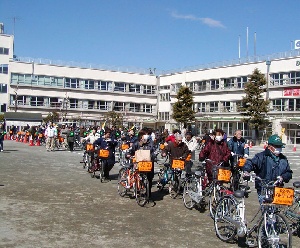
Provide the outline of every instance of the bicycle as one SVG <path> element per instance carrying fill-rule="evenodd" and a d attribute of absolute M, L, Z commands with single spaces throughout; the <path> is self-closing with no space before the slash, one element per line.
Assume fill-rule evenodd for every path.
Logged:
<path fill-rule="evenodd" d="M 246 193 L 245 196 L 246 196 L 246 198 L 250 188 L 248 184 L 248 181 L 245 181 L 243 178 L 244 173 L 242 169 L 246 161 L 246 160 L 243 155 L 238 154 L 234 154 L 233 157 L 233 164 L 231 165 L 232 171 L 231 169 L 232 173 L 230 184 L 230 187 L 231 191 L 241 190 L 245 192 Z"/>
<path fill-rule="evenodd" d="M 147 172 L 151 171 L 152 167 L 152 162 L 141 162 L 135 163 L 133 158 L 131 157 L 126 164 L 125 162 L 120 170 L 118 178 L 118 191 L 119 195 L 123 197 L 129 193 L 132 188 L 133 194 L 135 198 L 138 205 L 143 207 L 149 200 L 149 184 L 146 173 Z"/>
<path fill-rule="evenodd" d="M 157 187 L 159 191 L 162 191 L 165 185 L 166 186 L 168 184 L 171 179 L 171 177 L 173 173 L 170 163 L 165 163 L 158 173 L 158 182 Z"/>
<path fill-rule="evenodd" d="M 262 214 L 253 227 L 248 228 L 246 219 L 245 218 L 245 212 L 244 191 L 238 190 L 233 193 L 234 194 L 224 196 L 218 203 L 214 220 L 214 224 L 217 237 L 223 241 L 227 242 L 232 240 L 236 235 L 241 238 L 246 238 L 246 243 L 250 246 L 258 245 L 258 247 L 285 247 L 287 248 L 292 247 L 292 238 L 288 223 L 283 214 L 279 213 L 279 205 L 287 205 L 292 203 L 290 197 L 291 189 L 276 187 L 280 179 L 274 182 L 266 183 L 260 178 L 256 176 L 252 176 L 262 182 L 263 203 L 261 208 L 259 208 L 257 213 L 251 223 L 262 210 Z M 257 233 L 256 244 L 253 235 L 255 232 Z"/>
<path fill-rule="evenodd" d="M 169 191 L 170 197 L 174 199 L 180 194 L 185 183 L 185 177 L 183 177 L 182 172 L 184 170 L 185 166 L 185 160 L 181 158 L 175 158 L 172 160 L 172 164 L 171 169 L 172 171 L 169 183 Z"/>
<path fill-rule="evenodd" d="M 230 182 L 230 168 L 222 167 L 223 161 L 218 164 L 214 165 L 212 170 L 213 174 L 213 180 L 209 183 L 206 168 L 206 162 L 214 162 L 207 158 L 200 167 L 199 165 L 194 175 L 186 180 L 184 189 L 183 198 L 184 204 L 186 208 L 190 209 L 194 208 L 196 204 L 201 208 L 205 209 L 206 205 L 210 205 L 209 206 L 210 217 L 214 218 L 216 206 L 221 197 L 228 194 L 231 194 L 231 191 L 226 187 L 221 184 Z M 209 197 L 208 204 L 206 198 Z"/>
<path fill-rule="evenodd" d="M 86 147 L 83 155 L 83 159 L 81 163 L 83 163 L 83 169 L 89 169 L 91 168 L 92 158 L 92 152 L 93 154 L 95 150 L 93 144 L 86 144 Z"/>
<path fill-rule="evenodd" d="M 300 189 L 299 191 L 300 185 L 300 181 L 297 181 L 293 183 L 294 188 L 296 188 L 295 190 L 295 194 L 293 204 L 286 209 L 285 208 L 284 214 L 287 218 L 291 224 L 290 225 L 291 230 L 293 234 L 296 234 L 299 238 L 300 236 Z"/>

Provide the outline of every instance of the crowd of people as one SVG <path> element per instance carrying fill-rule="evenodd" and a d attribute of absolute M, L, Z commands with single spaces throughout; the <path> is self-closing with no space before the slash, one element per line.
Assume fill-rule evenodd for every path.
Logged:
<path fill-rule="evenodd" d="M 159 147 L 160 143 L 165 145 L 161 153 L 162 156 L 169 156 L 169 161 L 172 165 L 172 160 L 179 158 L 185 160 L 185 170 L 188 177 L 192 172 L 193 161 L 213 161 L 205 163 L 209 182 L 212 180 L 212 169 L 214 165 L 222 162 L 222 166 L 229 167 L 233 165 L 233 156 L 237 154 L 247 159 L 244 168 L 245 171 L 249 172 L 253 171 L 262 178 L 273 182 L 277 177 L 281 177 L 281 182 L 288 182 L 292 177 L 292 172 L 287 159 L 282 153 L 282 148 L 284 145 L 278 135 L 271 135 L 268 141 L 268 145 L 264 151 L 257 154 L 252 158 L 249 158 L 249 147 L 246 141 L 242 136 L 242 130 L 236 130 L 233 138 L 228 138 L 222 129 L 211 130 L 201 138 L 192 136 L 192 132 L 184 128 L 183 130 L 175 129 L 171 132 L 166 129 L 162 132 L 148 128 L 144 128 L 138 131 L 134 128 L 126 130 L 121 128 L 111 127 L 102 128 L 101 126 L 87 127 L 82 126 L 78 127 L 64 125 L 58 126 L 51 122 L 49 125 L 31 126 L 28 125 L 19 132 L 14 125 L 9 129 L 9 135 L 12 140 L 14 136 L 19 139 L 22 134 L 27 135 L 34 140 L 44 140 L 47 151 L 54 151 L 57 141 L 61 142 L 70 151 L 74 151 L 74 142 L 76 141 L 82 144 L 90 144 L 109 151 L 109 156 L 104 161 L 104 177 L 109 180 L 109 173 L 116 162 L 115 153 L 120 141 L 127 143 L 130 148 L 128 156 L 133 156 L 138 149 L 150 150 L 152 166 L 152 170 L 147 175 L 151 189 L 154 176 L 154 168 L 155 152 Z M 3 141 L 6 132 L 1 123 L 0 125 L 0 151 L 4 150 Z M 260 200 L 261 189 L 258 180 L 255 185 Z M 195 150 L 200 147 L 201 148 L 198 159 L 195 156 Z M 96 167 L 90 170 L 96 170 Z"/>

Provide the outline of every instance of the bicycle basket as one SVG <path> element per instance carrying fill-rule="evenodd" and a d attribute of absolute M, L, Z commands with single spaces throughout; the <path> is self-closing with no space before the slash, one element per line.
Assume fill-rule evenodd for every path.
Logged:
<path fill-rule="evenodd" d="M 109 156 L 109 150 L 100 149 L 98 153 L 98 156 L 101 158 L 107 159 Z"/>
<path fill-rule="evenodd" d="M 231 176 L 231 172 L 230 168 L 224 167 L 217 167 L 217 173 L 216 178 L 219 182 L 220 181 L 227 183 L 230 182 Z"/>
<path fill-rule="evenodd" d="M 246 158 L 240 158 L 238 161 L 237 165 L 239 166 L 237 167 L 244 167 L 246 160 Z"/>
<path fill-rule="evenodd" d="M 137 166 L 137 170 L 141 172 L 150 172 L 152 169 L 152 162 L 143 161 L 139 161 L 141 162 L 138 162 Z"/>
<path fill-rule="evenodd" d="M 86 151 L 92 152 L 93 150 L 94 152 L 94 148 L 93 144 L 87 144 L 86 147 Z"/>
<path fill-rule="evenodd" d="M 129 145 L 127 144 L 122 144 L 121 146 L 121 150 L 125 150 L 129 149 Z"/>
<path fill-rule="evenodd" d="M 160 144 L 159 148 L 162 150 L 166 147 L 165 146 L 164 144 Z"/>
<path fill-rule="evenodd" d="M 294 189 L 292 188 L 274 187 L 273 199 L 272 204 L 281 205 L 285 205 L 290 206 L 293 204 L 294 196 Z"/>
<path fill-rule="evenodd" d="M 185 166 L 185 162 L 182 160 L 177 159 L 173 159 L 172 164 L 172 168 L 175 169 L 179 169 L 183 170 Z"/>

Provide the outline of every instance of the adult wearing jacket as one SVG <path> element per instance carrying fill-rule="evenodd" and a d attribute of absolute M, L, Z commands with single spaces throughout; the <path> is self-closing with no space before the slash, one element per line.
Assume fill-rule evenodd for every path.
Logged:
<path fill-rule="evenodd" d="M 72 126 L 70 126 L 68 130 L 66 132 L 67 140 L 70 152 L 71 151 L 75 150 L 74 149 L 75 135 L 74 130 Z"/>
<path fill-rule="evenodd" d="M 94 145 L 99 147 L 100 149 L 104 149 L 109 151 L 109 155 L 107 159 L 103 159 L 102 162 L 103 169 L 104 171 L 104 175 L 105 179 L 110 180 L 109 173 L 110 171 L 113 167 L 115 163 L 115 147 L 116 147 L 118 143 L 116 140 L 112 139 L 111 138 L 111 130 L 109 129 L 105 129 L 103 137 L 101 137 L 94 142 Z M 97 168 L 93 168 L 94 171 Z"/>
<path fill-rule="evenodd" d="M 183 137 L 183 142 L 187 145 L 191 155 L 191 159 L 190 161 L 186 161 L 186 167 L 185 165 L 186 172 L 187 174 L 191 174 L 191 168 L 195 159 L 195 154 L 196 148 L 198 145 L 198 143 L 195 137 L 193 137 L 192 133 L 188 131 L 189 132 L 186 132 L 184 139 Z"/>
<path fill-rule="evenodd" d="M 6 135 L 6 132 L 3 126 L 3 124 L 0 124 L 0 150 L 2 153 L 4 148 L 3 147 L 4 135 Z"/>
<path fill-rule="evenodd" d="M 152 171 L 147 173 L 147 178 L 149 182 L 149 197 L 151 197 L 151 193 L 152 183 L 154 176 L 154 161 L 155 157 L 154 153 L 155 149 L 153 140 L 151 139 L 150 135 L 146 129 L 142 129 L 138 134 L 137 140 L 133 143 L 132 148 L 129 152 L 130 155 L 133 156 L 137 150 L 150 150 L 151 161 L 152 163 Z"/>
<path fill-rule="evenodd" d="M 232 166 L 234 162 L 234 157 L 232 156 L 236 155 L 234 154 L 243 156 L 244 158 L 248 158 L 249 154 L 249 147 L 245 140 L 242 136 L 242 131 L 240 130 L 236 130 L 235 133 L 234 137 L 231 138 L 227 143 L 228 146 L 231 151 L 231 156 L 230 160 Z"/>
<path fill-rule="evenodd" d="M 291 170 L 287 159 L 282 153 L 282 149 L 285 145 L 279 136 L 275 134 L 269 137 L 268 141 L 268 145 L 264 151 L 256 154 L 252 159 L 247 159 L 243 169 L 244 171 L 248 172 L 255 171 L 256 175 L 263 179 L 267 182 L 276 181 L 279 176 L 282 183 L 281 187 L 285 181 L 287 184 L 292 177 L 292 170 Z M 257 189 L 258 197 L 261 204 L 262 202 L 261 191 L 262 189 L 260 180 L 255 179 L 255 188 Z"/>
<path fill-rule="evenodd" d="M 213 161 L 214 162 L 209 162 L 209 160 L 206 164 L 206 169 L 209 181 L 212 181 L 213 177 L 212 170 L 214 165 L 219 164 L 217 163 L 224 162 L 222 166 L 229 166 L 229 161 L 231 154 L 231 152 L 223 138 L 224 132 L 222 129 L 216 129 L 213 133 L 213 134 L 215 138 L 210 140 L 201 151 L 199 155 L 199 159 L 200 161 L 204 161 L 205 159 L 209 159 Z"/>

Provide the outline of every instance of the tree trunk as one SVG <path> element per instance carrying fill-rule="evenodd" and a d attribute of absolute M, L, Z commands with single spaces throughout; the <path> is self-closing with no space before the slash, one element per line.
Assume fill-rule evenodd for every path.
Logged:
<path fill-rule="evenodd" d="M 255 145 L 259 146 L 260 145 L 259 134 L 259 130 L 257 129 L 255 129 Z"/>

